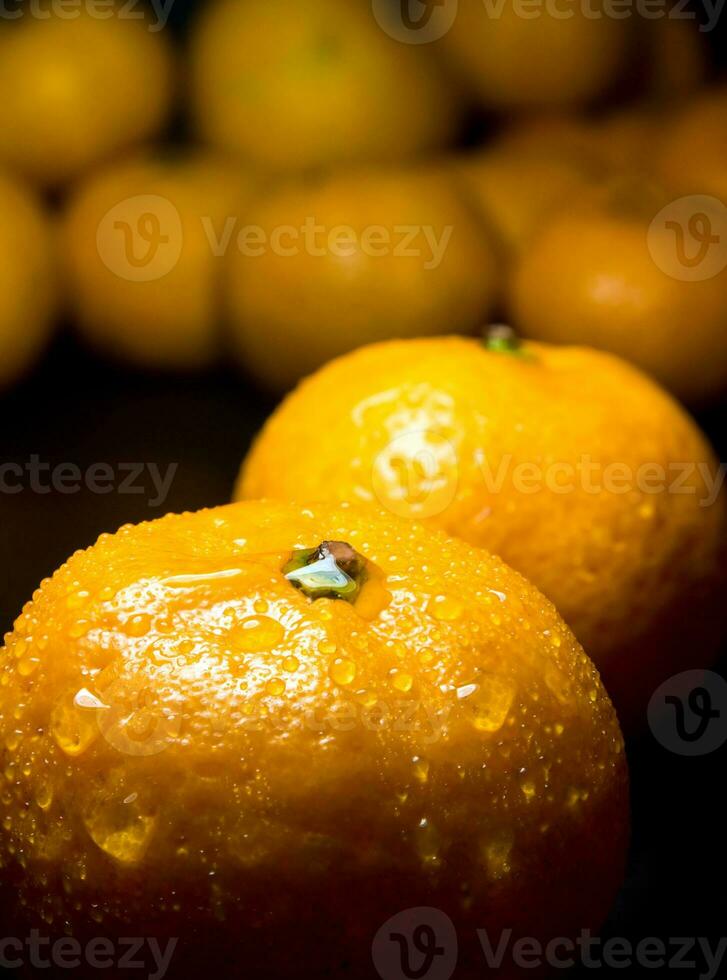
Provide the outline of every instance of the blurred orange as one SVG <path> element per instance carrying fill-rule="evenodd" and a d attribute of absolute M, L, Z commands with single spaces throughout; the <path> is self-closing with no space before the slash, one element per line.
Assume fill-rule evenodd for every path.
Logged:
<path fill-rule="evenodd" d="M 659 124 L 658 114 L 651 106 L 635 105 L 594 117 L 560 114 L 539 114 L 519 120 L 505 129 L 496 142 L 501 149 L 540 157 L 560 160 L 579 167 L 588 166 L 594 173 L 604 176 L 615 173 L 647 170 L 652 166 L 654 146 Z"/>
<path fill-rule="evenodd" d="M 80 4 L 75 17 L 62 17 L 51 10 L 45 18 L 27 15 L 1 27 L 0 45 L 0 160 L 43 185 L 57 185 L 74 178 L 93 164 L 148 136 L 161 127 L 171 103 L 173 72 L 171 52 L 162 33 L 150 31 L 145 21 L 129 17 L 128 11 L 118 5 L 113 13 L 105 7 L 103 18 Z"/>
<path fill-rule="evenodd" d="M 687 104 L 668 121 L 664 131 L 663 144 L 657 158 L 657 168 L 662 177 L 683 194 L 711 194 L 721 199 L 722 203 L 727 205 L 727 85 L 709 89 Z"/>
<path fill-rule="evenodd" d="M 492 224 L 508 257 L 513 257 L 523 250 L 539 225 L 553 209 L 568 202 L 570 197 L 590 185 L 595 178 L 597 170 L 586 159 L 578 160 L 576 154 L 542 154 L 535 152 L 519 152 L 517 148 L 495 147 L 460 157 L 452 164 L 456 175 L 487 221 Z"/>
<path fill-rule="evenodd" d="M 442 168 L 423 171 L 404 170 L 360 172 L 284 187 L 257 200 L 247 215 L 253 234 L 242 247 L 231 247 L 227 271 L 227 307 L 233 342 L 242 361 L 266 384 L 278 390 L 286 388 L 334 356 L 371 341 L 385 338 L 474 331 L 490 314 L 498 287 L 498 263 L 489 231 L 457 191 Z"/>
<path fill-rule="evenodd" d="M 515 323 L 525 336 L 557 343 L 585 344 L 611 351 L 644 368 L 681 397 L 692 403 L 704 402 L 727 389 L 727 272 L 727 238 L 724 244 L 690 240 L 691 233 L 700 234 L 700 215 L 674 204 L 670 194 L 641 180 L 613 184 L 602 194 L 583 197 L 549 220 L 521 259 L 512 282 L 511 307 Z M 725 228 L 725 209 L 717 208 L 705 220 Z"/>
<path fill-rule="evenodd" d="M 210 364 L 221 350 L 222 262 L 227 233 L 238 221 L 242 205 L 251 194 L 252 181 L 236 164 L 209 152 L 188 151 L 184 154 L 157 156 L 150 152 L 107 168 L 81 184 L 66 207 L 60 233 L 71 298 L 80 330 L 95 346 L 145 367 L 194 368 Z"/>
<path fill-rule="evenodd" d="M 352 162 L 383 162 L 411 157 L 448 141 L 457 123 L 457 108 L 434 60 L 428 57 L 417 47 L 397 42 L 378 25 L 366 0 L 216 0 L 203 13 L 192 38 L 192 105 L 197 131 L 207 141 L 240 155 L 244 161 L 267 171 L 297 171 Z"/>
<path fill-rule="evenodd" d="M 525 17 L 515 0 L 505 0 L 490 11 L 484 2 L 460 1 L 454 24 L 442 41 L 443 52 L 454 70 L 460 73 L 473 93 L 484 105 L 501 110 L 582 105 L 605 93 L 619 79 L 629 53 L 631 28 L 627 21 L 599 15 L 598 5 L 594 4 L 591 13 L 578 4 L 569 7 L 565 16 L 542 7 Z"/>
<path fill-rule="evenodd" d="M 58 287 L 56 244 L 50 220 L 30 191 L 5 174 L 0 174 L 0 318 L 0 387 L 12 382 L 28 368 L 41 351 L 50 334 L 53 315 L 56 311 Z"/>

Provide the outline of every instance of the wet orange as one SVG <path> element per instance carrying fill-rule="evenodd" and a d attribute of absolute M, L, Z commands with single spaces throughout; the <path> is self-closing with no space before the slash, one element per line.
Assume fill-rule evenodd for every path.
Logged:
<path fill-rule="evenodd" d="M 58 280 L 54 230 L 40 203 L 29 190 L 7 174 L 0 173 L 0 291 L 0 388 L 14 381 L 28 369 L 46 344 L 51 331 L 52 319 L 58 304 Z"/>
<path fill-rule="evenodd" d="M 446 81 L 437 70 L 437 64 L 418 47 L 397 42 L 380 27 L 367 0 L 305 0 L 217 0 L 206 8 L 193 33 L 191 92 L 194 117 L 199 134 L 214 145 L 239 154 L 245 163 L 265 171 L 294 172 L 356 163 L 385 162 L 406 159 L 447 142 L 456 127 L 458 110 Z"/>
<path fill-rule="evenodd" d="M 144 367 L 185 369 L 206 366 L 218 356 L 222 346 L 221 314 L 224 253 L 230 228 L 239 225 L 244 204 L 252 192 L 252 181 L 237 164 L 205 150 L 161 158 L 150 152 L 112 165 L 81 184 L 64 209 L 61 231 L 62 254 L 69 285 L 69 294 L 80 330 L 95 347 Z"/>
<path fill-rule="evenodd" d="M 0 160 L 42 185 L 56 185 L 68 181 L 115 153 L 152 135 L 163 123 L 172 99 L 173 69 L 171 52 L 163 32 L 153 29 L 153 19 L 141 20 L 122 3 L 111 8 L 105 3 L 100 14 L 82 3 L 60 15 L 55 4 L 41 0 L 46 16 L 27 15 L 4 25 L 0 35 L 0 86 L 4 94 L 0 104 Z"/>
<path fill-rule="evenodd" d="M 373 500 L 397 515 L 427 521 L 500 556 L 534 582 L 556 605 L 596 663 L 624 721 L 630 726 L 644 725 L 646 703 L 660 681 L 683 668 L 704 666 L 714 651 L 721 623 L 710 605 L 717 598 L 727 519 L 716 458 L 698 428 L 665 392 L 625 362 L 593 350 L 526 343 L 516 351 L 489 350 L 479 340 L 452 337 L 373 345 L 332 363 L 301 385 L 270 418 L 243 466 L 237 492 L 240 497 L 275 496 L 279 498 Z"/>
<path fill-rule="evenodd" d="M 491 312 L 499 290 L 498 259 L 491 232 L 443 168 L 421 170 L 393 169 L 354 172 L 281 187 L 250 204 L 242 234 L 230 247 L 226 271 L 226 312 L 233 346 L 243 364 L 267 386 L 282 391 L 329 359 L 363 344 L 394 337 L 438 334 L 444 330 L 472 333 Z"/>
<path fill-rule="evenodd" d="M 612 352 L 639 365 L 689 403 L 705 403 L 727 389 L 727 347 L 724 342 L 727 319 L 727 256 L 725 243 L 694 240 L 691 229 L 695 220 L 698 235 L 704 220 L 715 232 L 727 225 L 721 203 L 702 199 L 675 206 L 677 195 L 639 180 L 610 186 L 598 196 L 583 195 L 546 221 L 520 260 L 512 279 L 510 309 L 514 323 L 525 336 L 548 342 L 591 345 Z"/>
<path fill-rule="evenodd" d="M 254 502 L 128 526 L 76 555 L 36 592 L 5 639 L 0 687 L 0 743 L 5 783 L 0 841 L 4 880 L 19 889 L 15 917 L 52 935 L 181 937 L 167 977 L 198 977 L 198 969 L 288 977 L 334 971 L 347 960 L 346 976 L 370 977 L 372 939 L 387 917 L 410 907 L 433 906 L 452 917 L 460 934 L 460 968 L 482 963 L 475 927 L 545 939 L 599 924 L 621 879 L 627 835 L 627 778 L 621 736 L 614 712 L 593 666 L 549 602 L 497 558 L 423 527 L 366 509 Z M 346 541 L 357 551 L 364 584 L 356 599 L 312 598 L 284 575 L 292 555 L 328 540 Z"/>

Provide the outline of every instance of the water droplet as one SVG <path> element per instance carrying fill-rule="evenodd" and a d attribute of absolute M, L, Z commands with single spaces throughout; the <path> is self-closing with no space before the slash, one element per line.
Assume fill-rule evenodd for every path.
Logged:
<path fill-rule="evenodd" d="M 285 634 L 283 626 L 276 620 L 266 616 L 260 615 L 243 619 L 229 634 L 229 639 L 234 649 L 245 652 L 260 652 L 272 650 L 281 642 Z"/>
<path fill-rule="evenodd" d="M 571 686 L 569 682 L 562 672 L 553 665 L 549 665 L 546 670 L 545 677 L 546 684 L 549 689 L 561 704 L 570 704 L 572 699 L 572 693 Z"/>
<path fill-rule="evenodd" d="M 499 730 L 505 722 L 515 695 L 515 687 L 508 681 L 494 675 L 480 679 L 477 691 L 464 702 L 471 707 L 473 712 L 472 723 L 478 731 L 491 733 Z"/>
<path fill-rule="evenodd" d="M 267 694 L 274 696 L 280 696 L 285 692 L 286 688 L 285 681 L 279 678 L 273 678 L 268 681 L 265 689 Z"/>
<path fill-rule="evenodd" d="M 337 658 L 330 664 L 329 673 L 331 678 L 335 684 L 342 686 L 346 686 L 352 683 L 355 679 L 357 670 L 354 662 L 346 658 Z"/>
<path fill-rule="evenodd" d="M 483 855 L 486 869 L 489 879 L 495 881 L 500 880 L 509 874 L 511 870 L 511 853 L 514 841 L 512 833 L 508 831 L 504 831 L 494 836 L 483 845 Z"/>
<path fill-rule="evenodd" d="M 427 783 L 429 777 L 430 765 L 428 760 L 416 756 L 412 759 L 415 778 L 422 784 Z"/>
<path fill-rule="evenodd" d="M 39 661 L 38 658 L 32 657 L 26 657 L 19 661 L 17 670 L 19 675 L 24 677 L 28 677 L 36 670 L 39 665 Z"/>
<path fill-rule="evenodd" d="M 416 848 L 420 858 L 425 866 L 432 867 L 436 867 L 440 862 L 440 853 L 439 855 L 440 843 L 439 836 L 433 825 L 424 817 L 418 824 L 416 838 Z"/>
<path fill-rule="evenodd" d="M 456 621 L 461 617 L 464 611 L 464 605 L 462 601 L 453 597 L 443 595 L 439 595 L 430 599 L 427 605 L 427 610 L 433 617 L 439 621 Z"/>
<path fill-rule="evenodd" d="M 80 590 L 70 594 L 66 600 L 66 604 L 69 609 L 76 609 L 83 605 L 90 597 L 90 593 L 85 590 Z"/>
<path fill-rule="evenodd" d="M 147 635 L 151 628 L 151 619 L 149 615 L 145 614 L 138 614 L 131 617 L 125 624 L 125 631 L 128 636 L 138 638 Z"/>
<path fill-rule="evenodd" d="M 570 787 L 567 792 L 566 797 L 566 802 L 567 806 L 571 808 L 576 806 L 580 802 L 581 798 L 581 793 L 575 787 Z"/>
<path fill-rule="evenodd" d="M 51 729 L 56 742 L 63 752 L 70 757 L 77 757 L 83 754 L 93 743 L 99 735 L 99 730 L 93 713 L 84 711 L 63 699 L 53 710 L 51 718 Z"/>
<path fill-rule="evenodd" d="M 51 805 L 53 798 L 53 788 L 48 782 L 41 784 L 37 791 L 35 799 L 38 806 L 43 810 L 47 810 Z"/>
<path fill-rule="evenodd" d="M 120 863 L 129 865 L 138 863 L 142 858 L 150 842 L 156 823 L 156 817 L 143 810 L 137 798 L 127 797 L 123 800 L 102 799 L 98 801 L 84 817 L 84 823 L 89 834 L 96 845 L 111 857 Z M 132 799 L 127 804 L 126 799 Z"/>
<path fill-rule="evenodd" d="M 325 655 L 330 655 L 335 653 L 337 649 L 337 645 L 333 641 L 327 640 L 323 640 L 318 644 L 318 648 L 319 652 Z"/>
<path fill-rule="evenodd" d="M 536 787 L 534 783 L 530 780 L 526 780 L 521 783 L 520 787 L 523 794 L 527 800 L 531 800 L 535 795 L 536 791 Z"/>
<path fill-rule="evenodd" d="M 293 673 L 297 671 L 300 666 L 300 662 L 297 657 L 293 656 L 289 656 L 284 659 L 283 663 L 283 667 L 286 672 Z"/>
<path fill-rule="evenodd" d="M 392 675 L 392 684 L 394 688 L 402 693 L 408 693 L 412 688 L 414 681 L 413 675 L 403 671 L 394 671 Z"/>

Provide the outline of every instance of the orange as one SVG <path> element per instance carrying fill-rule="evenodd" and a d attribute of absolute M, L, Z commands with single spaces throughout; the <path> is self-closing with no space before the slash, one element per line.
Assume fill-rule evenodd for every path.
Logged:
<path fill-rule="evenodd" d="M 14 381 L 27 370 L 45 345 L 51 332 L 53 316 L 56 311 L 58 289 L 54 235 L 49 218 L 29 190 L 7 175 L 0 174 L 0 301 L 0 388 Z"/>
<path fill-rule="evenodd" d="M 0 728 L 5 785 L 0 843 L 4 879 L 18 887 L 17 917 L 52 934 L 124 936 L 180 937 L 168 977 L 247 974 L 286 977 L 334 975 L 345 959 L 347 977 L 371 977 L 372 940 L 390 915 L 427 905 L 452 918 L 460 937 L 459 964 L 482 966 L 476 928 L 546 939 L 599 925 L 622 877 L 627 831 L 627 778 L 620 727 L 596 671 L 549 602 L 500 560 L 429 529 L 367 509 L 253 502 L 126 527 L 71 558 L 24 608 L 2 652 Z"/>
<path fill-rule="evenodd" d="M 222 266 L 231 228 L 239 224 L 242 205 L 251 192 L 251 181 L 237 165 L 208 152 L 197 151 L 178 156 L 160 157 L 150 152 L 106 168 L 78 186 L 64 213 L 61 238 L 71 297 L 80 331 L 98 348 L 145 367 L 195 368 L 207 365 L 217 357 L 221 349 Z"/>
<path fill-rule="evenodd" d="M 542 107 L 549 108 L 576 106 L 589 102 L 609 89 L 620 76 L 630 47 L 630 26 L 623 20 L 602 16 L 597 3 L 588 12 L 579 4 L 566 5 L 555 12 L 548 5 L 523 16 L 521 5 L 514 0 L 490 4 L 462 0 L 453 27 L 442 40 L 443 53 L 450 60 L 452 69 L 460 73 L 472 94 L 485 105 L 500 110 Z"/>
<path fill-rule="evenodd" d="M 101 16 L 83 3 L 76 10 L 60 15 L 52 4 L 44 17 L 32 16 L 28 9 L 21 18 L 3 26 L 0 36 L 0 87 L 4 93 L 0 105 L 0 159 L 42 185 L 56 185 L 74 178 L 94 164 L 159 130 L 169 109 L 172 90 L 172 55 L 162 32 L 153 30 L 153 19 L 144 21 L 131 17 L 128 4 L 109 9 L 105 3 Z"/>
<path fill-rule="evenodd" d="M 727 522 L 716 459 L 697 427 L 668 395 L 627 363 L 593 350 L 529 344 L 510 350 L 510 341 L 493 339 L 490 349 L 477 339 L 449 337 L 372 345 L 326 366 L 290 395 L 267 423 L 244 464 L 237 491 L 239 497 L 371 500 L 404 517 L 427 521 L 475 545 L 485 546 L 529 578 L 554 602 L 600 670 L 623 720 L 631 727 L 645 722 L 645 705 L 658 684 L 680 668 L 705 665 L 721 623 L 710 621 L 709 602 L 715 593 Z"/>
<path fill-rule="evenodd" d="M 332 177 L 271 192 L 250 206 L 247 228 L 231 249 L 227 270 L 227 309 L 233 343 L 241 359 L 264 384 L 281 391 L 334 356 L 371 341 L 393 337 L 475 330 L 490 313 L 498 287 L 498 264 L 489 231 L 461 197 L 445 170 L 367 172 Z"/>
<path fill-rule="evenodd" d="M 725 244 L 709 240 L 726 224 L 727 213 L 718 202 L 700 198 L 678 204 L 673 194 L 637 181 L 610 186 L 602 195 L 581 197 L 546 222 L 520 261 L 512 280 L 511 313 L 516 326 L 527 337 L 557 343 L 583 343 L 614 352 L 642 367 L 684 399 L 693 403 L 705 402 L 727 389 L 727 348 L 723 342 L 727 325 L 727 284 Z"/>
<path fill-rule="evenodd" d="M 688 195 L 706 194 L 715 196 L 727 205 L 727 180 L 724 163 L 727 152 L 727 85 L 709 89 L 674 113 L 664 130 L 663 141 L 656 159 L 657 170 L 667 182 L 681 193 Z"/>
<path fill-rule="evenodd" d="M 510 125 L 499 138 L 496 144 L 500 150 L 560 161 L 578 167 L 587 167 L 595 173 L 604 175 L 646 171 L 653 167 L 653 150 L 658 134 L 659 116 L 651 106 L 638 105 L 593 117 L 550 113 L 531 116 Z"/>
<path fill-rule="evenodd" d="M 454 162 L 455 173 L 480 210 L 484 219 L 495 229 L 508 257 L 512 258 L 523 250 L 539 225 L 552 210 L 568 202 L 571 196 L 589 186 L 595 178 L 598 168 L 589 166 L 586 160 L 569 159 L 567 155 L 546 155 L 503 148 L 497 146 L 461 157 Z"/>
<path fill-rule="evenodd" d="M 191 49 L 192 68 L 191 89 L 194 116 L 199 134 L 211 143 L 239 154 L 245 162 L 264 170 L 289 172 L 356 162 L 389 162 L 411 157 L 448 141 L 456 125 L 457 110 L 447 84 L 432 61 L 418 47 L 397 42 L 378 25 L 367 0 L 305 0 L 215 0 L 204 12 L 193 35 Z"/>

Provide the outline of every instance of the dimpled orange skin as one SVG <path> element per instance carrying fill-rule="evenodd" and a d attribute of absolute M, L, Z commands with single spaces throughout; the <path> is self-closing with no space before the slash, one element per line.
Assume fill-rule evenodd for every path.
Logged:
<path fill-rule="evenodd" d="M 640 490 L 641 464 L 703 464 L 715 478 L 718 465 L 705 439 L 681 408 L 649 379 L 618 359 L 592 350 L 525 344 L 526 357 L 490 352 L 478 340 L 453 337 L 374 345 L 329 365 L 298 388 L 269 420 L 244 464 L 237 490 L 240 497 L 374 499 L 396 514 L 429 521 L 466 540 L 498 554 L 538 586 L 554 602 L 600 670 L 624 724 L 634 729 L 645 723 L 645 705 L 660 681 L 679 670 L 708 663 L 720 625 L 711 607 L 727 523 L 723 496 L 711 506 L 699 506 L 710 496 L 702 478 L 690 473 L 684 485 L 697 493 L 647 493 Z M 615 483 L 609 465 L 626 466 L 626 493 L 622 474 Z M 670 486 L 677 472 L 660 482 Z"/>
<path fill-rule="evenodd" d="M 627 837 L 627 773 L 617 718 L 592 664 L 547 599 L 500 560 L 431 529 L 367 508 L 249 502 L 124 528 L 74 556 L 34 594 L 5 640 L 0 688 L 1 749 L 5 776 L 0 843 L 4 879 L 19 889 L 17 917 L 47 934 L 181 936 L 169 976 L 198 976 L 199 965 L 257 976 L 296 977 L 303 961 L 310 976 L 350 959 L 350 976 L 370 977 L 372 938 L 388 916 L 409 907 L 434 906 L 452 916 L 460 936 L 460 968 L 483 967 L 474 928 L 551 938 L 600 924 L 620 883 Z M 312 601 L 280 572 L 293 549 L 314 547 L 326 539 L 347 540 L 367 561 L 371 576 L 355 605 L 335 598 Z"/>
<path fill-rule="evenodd" d="M 454 332 L 474 332 L 491 311 L 500 288 L 498 256 L 492 233 L 444 170 L 435 166 L 428 169 L 363 171 L 280 188 L 252 204 L 245 219 L 250 228 L 263 230 L 265 245 L 254 238 L 242 249 L 231 244 L 226 270 L 226 306 L 232 344 L 242 363 L 268 387 L 282 391 L 333 357 L 369 342 L 397 337 L 439 334 L 445 326 Z M 313 237 L 304 228 L 319 228 Z M 283 231 L 277 246 L 273 237 Z"/>
<path fill-rule="evenodd" d="M 154 31 L 143 21 L 129 15 L 122 4 L 96 15 L 82 4 L 69 17 L 51 13 L 46 17 L 25 16 L 4 26 L 0 36 L 0 85 L 5 95 L 0 104 L 0 160 L 44 186 L 63 184 L 116 152 L 151 136 L 163 123 L 172 99 L 174 69 L 171 52 L 163 31 Z"/>
<path fill-rule="evenodd" d="M 393 40 L 378 24 L 367 0 L 306 0 L 220 0 L 208 6 L 197 24 L 191 40 L 191 92 L 193 112 L 199 134 L 210 143 L 240 155 L 244 162 L 266 172 L 288 173 L 355 163 L 396 161 L 412 158 L 448 142 L 457 126 L 458 108 L 445 78 L 437 70 L 437 64 L 418 47 Z"/>
<path fill-rule="evenodd" d="M 527 251 L 523 253 L 511 279 L 509 304 L 514 325 L 525 336 L 550 343 L 587 344 L 618 354 L 650 373 L 687 403 L 697 405 L 712 401 L 727 389 L 727 347 L 724 340 L 727 323 L 727 272 L 715 266 L 715 274 L 696 282 L 685 279 L 693 270 L 680 260 L 677 237 L 667 223 L 677 216 L 684 231 L 684 253 L 688 261 L 694 258 L 697 248 L 686 230 L 686 218 L 666 212 L 663 219 L 656 220 L 664 207 L 670 207 L 678 194 L 638 183 L 626 188 L 624 201 L 619 201 L 620 191 L 607 189 L 602 200 L 576 199 L 544 223 Z M 715 201 L 715 228 L 721 206 Z M 632 200 L 634 190 L 641 196 Z M 698 211 L 706 209 L 701 200 Z"/>
<path fill-rule="evenodd" d="M 235 163 L 215 153 L 199 150 L 177 157 L 157 158 L 152 150 L 111 165 L 80 184 L 65 209 L 61 226 L 62 253 L 69 284 L 69 294 L 81 332 L 95 347 L 143 367 L 179 369 L 202 368 L 214 361 L 223 346 L 219 321 L 222 302 L 223 258 L 214 250 L 223 239 L 228 222 L 238 220 L 246 200 L 252 194 L 252 179 Z M 158 234 L 165 244 L 157 248 L 139 227 L 144 215 L 157 221 Z M 129 253 L 138 264 L 129 266 Z"/>

